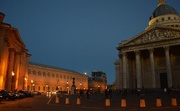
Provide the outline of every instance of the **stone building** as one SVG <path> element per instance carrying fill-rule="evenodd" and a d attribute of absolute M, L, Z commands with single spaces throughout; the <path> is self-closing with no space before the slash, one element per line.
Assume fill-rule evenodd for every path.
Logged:
<path fill-rule="evenodd" d="M 159 88 L 178 87 L 180 84 L 180 46 L 180 17 L 177 11 L 172 7 L 167 4 L 165 0 L 159 0 L 157 8 L 153 12 L 149 19 L 149 24 L 145 30 L 137 35 L 128 40 L 121 42 L 117 48 L 119 52 L 119 60 L 115 61 L 116 73 L 116 88 L 120 89 L 149 88 Z"/>
<path fill-rule="evenodd" d="M 27 84 L 25 80 L 28 75 L 27 71 L 28 65 L 28 60 L 30 56 L 30 54 L 28 54 L 28 50 L 27 50 L 25 45 L 21 38 L 17 28 L 14 28 L 10 26 L 12 25 L 5 23 L 3 23 L 3 20 L 6 14 L 0 13 L 0 89 L 14 90 L 15 89 L 24 89 L 25 85 Z"/>
<path fill-rule="evenodd" d="M 74 83 L 75 81 L 74 85 L 76 86 L 76 90 L 81 89 L 87 90 L 88 88 L 88 76 L 84 74 L 79 73 L 75 71 L 61 68 L 57 67 L 49 66 L 47 65 L 30 62 L 29 64 L 28 71 L 27 88 L 27 90 L 32 91 L 38 91 L 42 92 L 51 91 L 53 92 L 58 90 L 62 91 L 66 91 L 70 92 L 72 91 L 73 79 L 74 78 L 75 78 Z"/>
<path fill-rule="evenodd" d="M 72 91 L 71 87 L 73 84 L 73 78 L 75 78 L 75 83 L 76 89 L 81 89 L 79 88 L 88 89 L 88 76 L 74 71 L 61 68 L 44 65 L 35 63 L 29 63 L 29 57 L 31 56 L 28 52 L 24 43 L 21 38 L 17 28 L 13 28 L 10 24 L 4 23 L 3 24 L 3 19 L 6 15 L 2 13 L 0 13 L 0 90 L 5 89 L 10 91 L 11 90 L 16 90 L 14 89 L 20 90 L 39 91 L 43 92 L 50 91 L 54 91 L 58 90 L 65 91 Z"/>
<path fill-rule="evenodd" d="M 88 84 L 89 89 L 94 92 L 103 92 L 107 87 L 107 78 L 105 73 L 101 71 L 92 71 L 92 75 L 93 76 L 89 77 Z"/>

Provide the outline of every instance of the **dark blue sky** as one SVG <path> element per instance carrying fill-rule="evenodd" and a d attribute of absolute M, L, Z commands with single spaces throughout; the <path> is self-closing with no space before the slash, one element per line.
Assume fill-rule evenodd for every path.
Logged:
<path fill-rule="evenodd" d="M 118 58 L 118 52 L 116 48 L 121 41 L 124 40 L 129 39 L 134 36 L 143 31 L 148 25 L 149 18 L 154 9 L 157 7 L 158 0 L 0 0 L 0 11 L 6 15 L 4 21 L 5 23 L 9 23 L 13 27 L 18 28 L 21 37 L 26 45 L 26 47 L 31 55 L 30 61 L 48 65 L 55 66 L 77 71 L 78 72 L 83 73 L 87 72 L 89 76 L 93 70 L 99 70 L 105 72 L 107 75 L 109 85 L 115 81 L 115 68 L 114 63 Z M 180 13 L 180 0 L 166 0 L 168 4 L 173 7 Z"/>

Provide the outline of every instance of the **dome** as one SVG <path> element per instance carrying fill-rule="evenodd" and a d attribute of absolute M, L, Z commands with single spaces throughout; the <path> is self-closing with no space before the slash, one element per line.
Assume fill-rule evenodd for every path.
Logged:
<path fill-rule="evenodd" d="M 163 5 L 159 5 L 153 12 L 150 18 L 150 20 L 158 16 L 169 14 L 174 14 L 178 15 L 178 12 L 172 7 L 168 5 L 164 4 Z"/>

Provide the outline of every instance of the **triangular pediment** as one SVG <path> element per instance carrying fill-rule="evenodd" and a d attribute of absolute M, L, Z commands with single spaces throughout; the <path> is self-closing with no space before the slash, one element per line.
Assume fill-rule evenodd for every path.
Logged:
<path fill-rule="evenodd" d="M 26 46 L 25 45 L 19 33 L 18 29 L 14 28 L 13 28 L 16 41 L 18 41 L 22 46 Z"/>
<path fill-rule="evenodd" d="M 178 29 L 167 27 L 155 27 L 148 30 L 145 30 L 145 31 L 135 36 L 129 40 L 126 41 L 121 44 L 121 47 L 126 46 L 138 45 L 147 43 L 156 42 L 160 41 L 173 39 L 178 38 L 180 38 L 180 29 Z"/>

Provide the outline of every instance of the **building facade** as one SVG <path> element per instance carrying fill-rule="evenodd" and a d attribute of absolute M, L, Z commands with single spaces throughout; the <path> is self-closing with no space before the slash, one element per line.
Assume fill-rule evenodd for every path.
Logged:
<path fill-rule="evenodd" d="M 116 77 L 116 87 L 119 89 L 125 89 L 148 88 L 161 88 L 178 87 L 180 84 L 180 49 L 180 17 L 177 11 L 172 7 L 167 4 L 165 0 L 159 0 L 157 8 L 153 12 L 149 20 L 149 24 L 145 30 L 137 35 L 128 40 L 121 42 L 117 48 L 119 52 L 119 60 L 115 61 Z"/>
<path fill-rule="evenodd" d="M 21 38 L 17 28 L 13 28 L 10 24 L 4 23 L 3 22 L 4 16 L 5 18 L 5 14 L 1 13 L 0 14 L 0 90 L 6 89 L 7 90 L 21 90 L 38 91 L 42 92 L 51 91 L 57 91 L 57 90 L 70 92 L 72 90 L 71 87 L 73 84 L 75 85 L 77 90 L 80 89 L 84 89 L 84 90 L 88 89 L 88 76 L 74 71 L 45 65 L 29 62 L 29 57 L 31 56 L 28 52 L 24 43 Z M 73 82 L 74 79 L 74 84 Z"/>
<path fill-rule="evenodd" d="M 88 84 L 89 89 L 94 92 L 104 92 L 107 87 L 107 78 L 105 73 L 101 71 L 92 71 L 92 75 L 93 76 L 89 77 Z"/>
<path fill-rule="evenodd" d="M 11 90 L 18 89 L 23 89 L 27 83 L 26 82 L 25 80 L 28 75 L 27 71 L 28 65 L 28 60 L 31 55 L 29 53 L 28 55 L 28 50 L 27 50 L 25 45 L 20 36 L 18 29 L 11 27 L 11 25 L 6 23 L 3 23 L 3 20 L 6 14 L 0 13 L 0 90 L 3 89 Z"/>
<path fill-rule="evenodd" d="M 36 63 L 30 62 L 29 64 L 28 71 L 27 88 L 27 90 L 32 91 L 36 91 L 45 92 L 49 91 L 53 92 L 58 90 L 61 91 L 66 91 L 71 92 L 73 83 L 73 77 L 74 79 L 74 85 L 76 86 L 76 90 L 83 89 L 83 90 L 87 90 L 88 88 L 88 77 L 86 74 L 82 74 L 74 71 L 73 70 L 69 70 L 57 67 L 50 66 Z"/>

